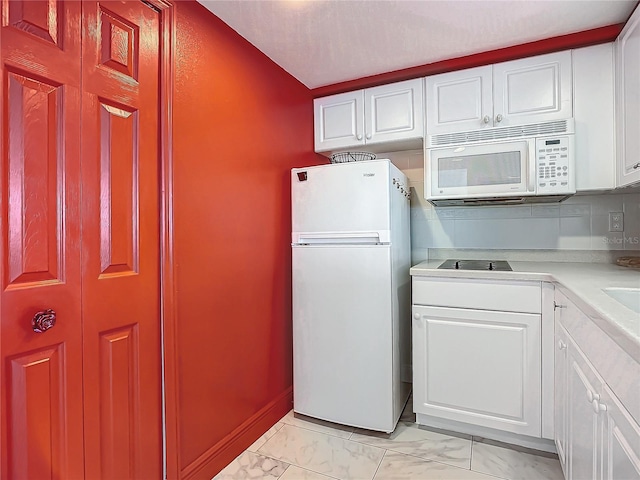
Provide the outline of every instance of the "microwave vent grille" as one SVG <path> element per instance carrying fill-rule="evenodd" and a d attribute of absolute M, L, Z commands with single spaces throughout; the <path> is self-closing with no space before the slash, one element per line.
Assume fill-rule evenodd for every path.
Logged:
<path fill-rule="evenodd" d="M 567 120 L 557 121 L 517 126 L 503 127 L 480 130 L 434 135 L 430 137 L 430 146 L 456 145 L 498 140 L 522 138 L 553 134 L 561 134 L 569 132 L 570 126 Z"/>

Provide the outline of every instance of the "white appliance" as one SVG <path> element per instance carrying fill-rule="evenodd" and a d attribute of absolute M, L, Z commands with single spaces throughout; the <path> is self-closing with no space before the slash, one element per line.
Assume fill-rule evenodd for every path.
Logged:
<path fill-rule="evenodd" d="M 562 134 L 545 132 L 553 131 L 553 124 L 547 130 L 536 124 L 536 136 L 517 139 L 527 133 L 526 127 L 505 127 L 478 132 L 469 132 L 462 140 L 472 137 L 476 142 L 466 143 L 458 139 L 459 143 L 427 149 L 425 175 L 425 195 L 427 200 L 438 206 L 538 203 L 559 202 L 575 193 L 575 168 L 573 122 L 558 122 L 567 126 Z"/>
<path fill-rule="evenodd" d="M 405 175 L 386 159 L 292 169 L 292 224 L 294 412 L 341 424 L 387 432 L 393 431 L 409 395 L 411 380 L 409 192 Z"/>

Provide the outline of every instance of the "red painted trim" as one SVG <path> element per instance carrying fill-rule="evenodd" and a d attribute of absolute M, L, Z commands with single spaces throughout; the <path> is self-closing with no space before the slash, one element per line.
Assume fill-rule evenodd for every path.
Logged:
<path fill-rule="evenodd" d="M 272 401 L 244 422 L 232 432 L 215 445 L 209 449 L 182 471 L 181 478 L 185 480 L 210 480 L 265 432 L 293 408 L 293 392 L 291 386 Z"/>
<path fill-rule="evenodd" d="M 614 41 L 625 24 L 616 24 L 585 31 L 569 34 L 499 49 L 437 62 L 339 83 L 310 90 L 314 98 L 400 81 L 431 75 L 501 62 L 537 55 Z"/>
<path fill-rule="evenodd" d="M 163 404 L 165 416 L 164 430 L 165 436 L 165 454 L 164 463 L 167 479 L 178 479 L 180 454 L 179 447 L 177 355 L 176 346 L 176 329 L 177 315 L 175 297 L 175 275 L 173 209 L 173 93 L 175 82 L 174 64 L 175 54 L 175 7 L 172 0 L 146 0 L 159 10 L 161 35 L 160 42 L 160 89 L 161 113 L 160 124 L 161 132 L 160 153 L 161 161 L 160 236 L 161 308 L 162 328 L 164 388 L 163 392 L 164 400 Z"/>

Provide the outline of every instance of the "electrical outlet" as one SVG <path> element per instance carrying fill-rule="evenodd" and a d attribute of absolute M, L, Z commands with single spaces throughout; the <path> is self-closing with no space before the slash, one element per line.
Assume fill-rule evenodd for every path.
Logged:
<path fill-rule="evenodd" d="M 609 232 L 624 232 L 624 218 L 622 212 L 609 212 Z"/>

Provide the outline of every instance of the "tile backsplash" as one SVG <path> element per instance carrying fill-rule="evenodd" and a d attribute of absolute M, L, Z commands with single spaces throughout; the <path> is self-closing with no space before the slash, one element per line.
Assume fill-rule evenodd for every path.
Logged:
<path fill-rule="evenodd" d="M 423 155 L 421 150 L 378 154 L 378 158 L 389 158 L 407 175 L 411 189 L 411 229 L 412 251 L 417 252 L 433 249 L 522 250 L 564 250 L 617 251 L 640 251 L 640 193 L 616 193 L 576 195 L 559 204 L 524 205 L 519 206 L 455 207 L 434 207 L 424 199 Z M 624 232 L 609 232 L 609 212 L 622 212 L 624 216 Z"/>

